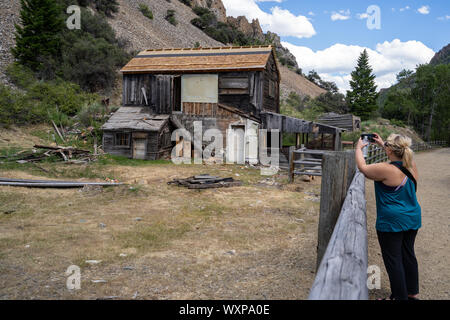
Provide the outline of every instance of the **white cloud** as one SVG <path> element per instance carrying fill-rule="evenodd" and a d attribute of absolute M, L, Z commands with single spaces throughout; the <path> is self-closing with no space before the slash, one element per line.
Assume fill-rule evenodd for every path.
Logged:
<path fill-rule="evenodd" d="M 310 12 L 309 10 L 308 15 L 313 16 L 315 16 L 315 13 L 311 11 Z"/>
<path fill-rule="evenodd" d="M 439 17 L 436 19 L 441 20 L 450 20 L 450 15 L 447 15 Z"/>
<path fill-rule="evenodd" d="M 298 64 L 306 74 L 313 69 L 318 72 L 323 79 L 329 81 L 334 81 L 343 93 L 349 88 L 350 73 L 354 70 L 358 58 L 361 52 L 366 49 L 369 55 L 369 61 L 374 73 L 377 77 L 376 82 L 378 89 L 391 86 L 396 80 L 396 74 L 403 69 L 415 69 L 416 65 L 424 63 L 428 63 L 434 54 L 433 50 L 429 48 L 419 41 L 409 41 L 403 42 L 398 39 L 391 40 L 391 42 L 387 41 L 377 44 L 375 49 L 354 45 L 335 44 L 323 50 L 314 51 L 307 47 L 301 46 L 297 46 L 287 42 L 282 42 L 282 45 L 289 49 L 297 59 Z"/>
<path fill-rule="evenodd" d="M 282 0 L 255 0 L 255 2 L 275 2 L 280 3 L 284 1 Z"/>
<path fill-rule="evenodd" d="M 408 10 L 411 8 L 408 6 L 405 7 L 401 8 L 400 7 L 399 11 L 404 12 L 402 11 Z"/>
<path fill-rule="evenodd" d="M 367 13 L 360 13 L 362 14 L 357 14 L 357 18 L 360 19 L 367 19 L 369 17 Z"/>
<path fill-rule="evenodd" d="M 341 10 L 338 12 L 332 12 L 331 19 L 332 21 L 341 20 L 346 20 L 350 19 L 350 10 L 348 9 L 346 10 Z"/>
<path fill-rule="evenodd" d="M 276 6 L 272 8 L 270 14 L 261 10 L 255 0 L 223 0 L 223 3 L 227 11 L 227 15 L 235 17 L 240 16 L 246 16 L 248 20 L 258 19 L 264 32 L 271 31 L 276 33 L 280 36 L 291 36 L 299 38 L 309 38 L 316 34 L 314 27 L 306 16 L 299 15 L 297 16 L 289 11 Z"/>
<path fill-rule="evenodd" d="M 422 14 L 426 15 L 430 13 L 430 7 L 428 6 L 424 6 L 420 7 L 417 11 Z"/>

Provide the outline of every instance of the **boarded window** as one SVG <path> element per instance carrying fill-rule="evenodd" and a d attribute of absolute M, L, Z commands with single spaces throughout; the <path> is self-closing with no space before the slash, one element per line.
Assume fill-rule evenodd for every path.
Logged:
<path fill-rule="evenodd" d="M 249 82 L 248 77 L 221 77 L 219 80 L 219 94 L 223 95 L 232 94 L 232 95 L 237 94 L 248 94 L 249 92 Z"/>
<path fill-rule="evenodd" d="M 276 96 L 276 82 L 272 80 L 269 80 L 269 96 L 273 98 Z"/>
<path fill-rule="evenodd" d="M 218 103 L 218 74 L 194 74 L 192 75 L 182 75 L 181 80 L 181 97 L 182 103 L 186 102 L 209 103 Z"/>
<path fill-rule="evenodd" d="M 118 146 L 129 146 L 130 144 L 130 134 L 128 133 L 116 133 L 115 140 L 115 145 Z"/>

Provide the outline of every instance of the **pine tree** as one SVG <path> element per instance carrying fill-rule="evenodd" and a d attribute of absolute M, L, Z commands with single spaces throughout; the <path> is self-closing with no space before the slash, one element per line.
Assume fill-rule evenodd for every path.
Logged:
<path fill-rule="evenodd" d="M 375 84 L 375 75 L 372 74 L 372 69 L 369 64 L 368 54 L 365 49 L 359 56 L 355 70 L 351 74 L 352 80 L 350 81 L 351 91 L 347 91 L 347 101 L 350 107 L 350 112 L 361 117 L 362 120 L 366 120 L 370 118 L 376 110 L 377 106 L 376 102 L 378 95 L 376 91 L 377 86 Z"/>
<path fill-rule="evenodd" d="M 12 52 L 15 58 L 23 65 L 27 66 L 36 72 L 41 66 L 42 62 L 58 54 L 59 46 L 59 39 L 58 35 L 64 26 L 60 8 L 55 0 L 21 0 L 21 12 L 20 10 L 21 25 L 15 25 L 16 31 L 16 47 L 12 48 Z"/>

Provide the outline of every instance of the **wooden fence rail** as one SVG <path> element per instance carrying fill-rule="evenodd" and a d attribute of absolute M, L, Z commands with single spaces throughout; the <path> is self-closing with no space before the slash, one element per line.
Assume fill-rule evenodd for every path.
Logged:
<path fill-rule="evenodd" d="M 368 147 L 368 155 L 366 159 L 365 159 L 367 164 L 377 163 L 389 160 L 388 159 L 386 154 L 384 148 L 374 144 L 370 144 Z M 447 145 L 446 141 L 431 141 L 428 142 L 415 143 L 411 145 L 411 149 L 415 152 L 417 152 L 432 149 L 438 147 L 443 147 Z"/>
<path fill-rule="evenodd" d="M 292 183 L 295 175 L 301 175 L 322 176 L 322 156 L 327 151 L 319 150 L 309 150 L 304 148 L 295 150 L 295 147 L 289 147 L 289 182 Z"/>
<path fill-rule="evenodd" d="M 363 174 L 357 170 L 352 181 L 330 240 L 317 272 L 316 277 L 310 292 L 308 299 L 313 300 L 368 300 L 367 275 L 368 254 L 367 241 L 366 205 L 365 196 L 365 179 Z"/>

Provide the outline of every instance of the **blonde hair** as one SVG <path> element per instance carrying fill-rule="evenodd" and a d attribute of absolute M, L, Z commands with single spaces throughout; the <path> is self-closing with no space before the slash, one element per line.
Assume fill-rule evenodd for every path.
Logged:
<path fill-rule="evenodd" d="M 396 134 L 392 133 L 387 139 L 388 146 L 396 156 L 402 159 L 403 165 L 408 168 L 412 168 L 413 151 L 410 147 L 412 142 L 411 138 L 404 136 L 400 134 Z"/>

